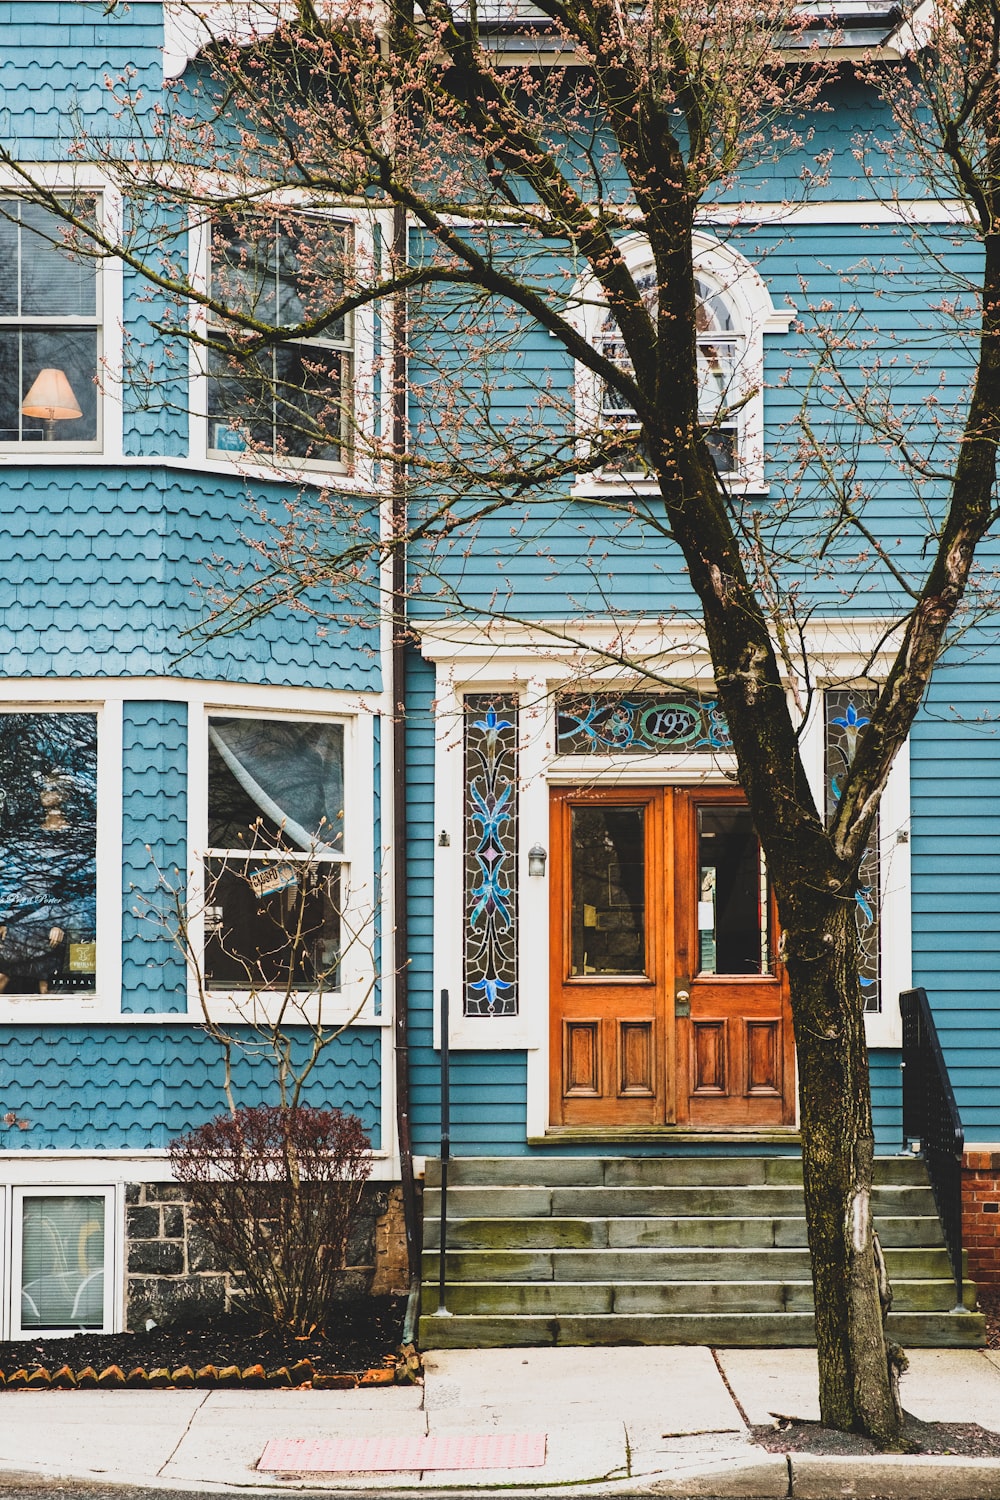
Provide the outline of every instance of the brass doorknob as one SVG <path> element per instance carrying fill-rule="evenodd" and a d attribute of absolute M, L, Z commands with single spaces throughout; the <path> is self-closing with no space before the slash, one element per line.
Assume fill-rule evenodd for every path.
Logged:
<path fill-rule="evenodd" d="M 676 992 L 675 999 L 681 1002 L 689 1001 L 690 997 L 688 990 L 681 989 Z"/>

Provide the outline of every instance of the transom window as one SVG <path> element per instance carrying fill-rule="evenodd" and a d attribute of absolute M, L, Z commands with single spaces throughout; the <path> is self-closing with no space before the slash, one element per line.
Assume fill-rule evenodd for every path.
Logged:
<path fill-rule="evenodd" d="M 737 414 L 729 410 L 735 401 L 734 378 L 739 365 L 742 337 L 731 307 L 722 292 L 701 276 L 695 276 L 696 297 L 699 418 L 719 473 L 730 474 L 740 468 L 739 424 Z M 603 425 L 639 432 L 639 423 L 635 412 L 619 392 L 605 385 L 602 395 L 601 416 Z M 616 321 L 609 313 L 604 319 L 598 338 L 598 347 L 623 370 L 631 367 Z M 652 270 L 636 276 L 636 284 L 651 310 L 655 314 L 656 279 Z M 620 465 L 624 473 L 642 473 L 645 469 L 641 442 L 637 441 L 635 462 Z"/>
<path fill-rule="evenodd" d="M 213 224 L 211 238 L 211 288 L 213 296 L 231 310 L 255 318 L 265 332 L 316 322 L 316 331 L 307 338 L 264 347 L 248 355 L 240 348 L 243 337 L 215 318 L 208 331 L 216 346 L 208 354 L 208 447 L 214 452 L 261 452 L 339 464 L 347 462 L 353 369 L 353 319 L 327 313 L 340 302 L 354 247 L 350 225 L 317 215 L 299 214 L 278 221 L 229 217 Z"/>
<path fill-rule="evenodd" d="M 0 199 L 0 446 L 46 444 L 96 446 L 98 437 L 98 372 L 100 355 L 99 269 L 95 259 L 67 248 L 62 221 L 43 206 L 17 197 Z M 95 216 L 96 199 L 73 200 L 75 212 Z"/>
<path fill-rule="evenodd" d="M 213 716 L 209 721 L 208 784 L 208 849 L 205 861 L 205 982 L 209 989 L 245 992 L 287 990 L 321 993 L 340 987 L 341 915 L 345 898 L 344 837 L 344 727 L 339 723 Z"/>

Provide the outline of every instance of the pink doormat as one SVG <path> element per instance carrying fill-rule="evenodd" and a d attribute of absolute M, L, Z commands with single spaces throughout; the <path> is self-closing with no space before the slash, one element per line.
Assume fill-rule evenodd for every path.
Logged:
<path fill-rule="evenodd" d="M 546 1438 L 544 1434 L 459 1434 L 446 1436 L 374 1437 L 327 1439 L 277 1439 L 269 1441 L 258 1464 L 258 1470 L 296 1473 L 487 1469 L 508 1469 L 541 1466 L 545 1463 Z"/>

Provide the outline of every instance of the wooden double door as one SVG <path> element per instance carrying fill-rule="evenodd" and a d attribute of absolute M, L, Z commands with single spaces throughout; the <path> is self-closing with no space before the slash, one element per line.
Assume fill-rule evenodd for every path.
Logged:
<path fill-rule="evenodd" d="M 551 793 L 551 1124 L 600 1128 L 678 1125 L 709 1129 L 768 1128 L 794 1123 L 794 1053 L 786 977 L 776 956 L 776 918 L 760 847 L 739 789 L 655 787 L 607 790 L 563 789 Z"/>

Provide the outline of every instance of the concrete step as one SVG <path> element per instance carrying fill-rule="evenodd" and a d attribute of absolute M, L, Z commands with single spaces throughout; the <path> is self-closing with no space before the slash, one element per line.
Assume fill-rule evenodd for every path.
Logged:
<path fill-rule="evenodd" d="M 568 1248 L 505 1250 L 449 1249 L 445 1255 L 447 1284 L 463 1281 L 534 1282 L 668 1282 L 809 1281 L 811 1272 L 808 1250 L 804 1248 L 701 1248 L 682 1247 L 651 1249 L 621 1248 L 606 1249 Z M 890 1280 L 949 1280 L 951 1273 L 946 1250 L 903 1247 L 886 1249 L 886 1261 Z M 427 1284 L 437 1284 L 439 1259 L 437 1251 L 424 1250 L 421 1274 Z"/>
<path fill-rule="evenodd" d="M 450 1220 L 473 1218 L 588 1217 L 598 1212 L 604 1217 L 702 1217 L 718 1215 L 725 1217 L 801 1217 L 804 1213 L 804 1200 L 801 1184 L 780 1184 L 617 1187 L 601 1186 L 516 1186 L 449 1185 L 448 1210 Z M 872 1196 L 875 1215 L 933 1216 L 936 1211 L 930 1185 L 877 1185 Z M 426 1188 L 424 1195 L 424 1214 L 427 1221 L 440 1215 L 440 1188 Z"/>
<path fill-rule="evenodd" d="M 446 1288 L 446 1304 L 448 1311 L 465 1316 L 549 1316 L 625 1314 L 774 1313 L 813 1311 L 813 1295 L 810 1281 L 736 1281 L 730 1282 L 676 1281 L 603 1283 L 588 1282 L 456 1283 Z M 954 1305 L 955 1289 L 952 1280 L 895 1281 L 893 1306 L 896 1312 L 952 1312 Z M 432 1311 L 437 1301 L 437 1284 L 429 1283 L 425 1292 L 426 1304 Z M 969 1312 L 975 1311 L 975 1287 L 965 1287 L 965 1303 Z"/>
<path fill-rule="evenodd" d="M 691 1314 L 599 1314 L 555 1316 L 421 1316 L 419 1330 L 421 1348 L 506 1347 L 552 1345 L 706 1345 L 716 1347 L 808 1346 L 815 1343 L 813 1319 L 809 1312 L 743 1313 L 722 1312 Z M 985 1343 L 985 1320 L 981 1314 L 902 1313 L 889 1316 L 889 1334 L 905 1347 L 982 1347 Z"/>
<path fill-rule="evenodd" d="M 805 1217 L 774 1218 L 736 1217 L 698 1218 L 559 1218 L 551 1217 L 448 1220 L 448 1245 L 455 1249 L 608 1248 L 629 1250 L 686 1247 L 695 1249 L 797 1247 L 808 1244 Z M 883 1247 L 941 1247 L 945 1244 L 937 1215 L 918 1217 L 877 1217 L 876 1224 Z M 429 1250 L 440 1247 L 440 1222 L 434 1219 L 424 1224 L 424 1244 Z"/>
<path fill-rule="evenodd" d="M 801 1159 L 797 1156 L 654 1156 L 642 1157 L 466 1157 L 453 1159 L 449 1165 L 449 1185 L 462 1186 L 636 1187 L 647 1186 L 734 1186 L 802 1184 Z M 904 1156 L 875 1158 L 875 1182 L 880 1184 L 927 1185 L 926 1167 L 920 1157 Z M 425 1184 L 429 1189 L 440 1186 L 440 1162 L 432 1157 L 426 1163 Z"/>

